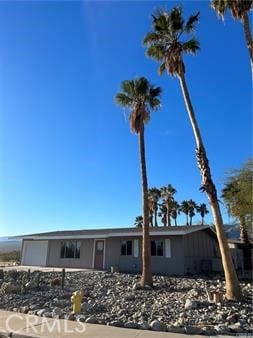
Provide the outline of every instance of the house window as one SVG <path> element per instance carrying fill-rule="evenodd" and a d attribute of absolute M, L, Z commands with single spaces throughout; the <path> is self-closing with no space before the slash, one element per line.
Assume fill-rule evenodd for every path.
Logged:
<path fill-rule="evenodd" d="M 132 241 L 130 240 L 125 240 L 121 242 L 121 255 L 126 256 L 131 256 L 132 254 Z"/>
<path fill-rule="evenodd" d="M 163 256 L 164 254 L 164 241 L 162 240 L 151 240 L 151 256 Z"/>
<path fill-rule="evenodd" d="M 80 249 L 81 245 L 80 241 L 73 240 L 75 241 L 62 241 L 61 244 L 61 248 L 60 257 L 63 258 L 80 258 Z"/>

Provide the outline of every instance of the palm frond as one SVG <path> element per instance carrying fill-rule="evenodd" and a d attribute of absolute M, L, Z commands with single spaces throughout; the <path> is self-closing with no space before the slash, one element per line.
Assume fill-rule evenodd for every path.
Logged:
<path fill-rule="evenodd" d="M 225 15 L 226 10 L 228 7 L 228 1 L 226 0 L 212 0 L 211 3 L 211 8 L 214 9 L 221 18 L 224 18 L 224 13 Z"/>
<path fill-rule="evenodd" d="M 166 68 L 166 66 L 165 62 L 162 62 L 159 67 L 158 70 L 158 74 L 161 75 L 165 72 Z"/>
<path fill-rule="evenodd" d="M 163 59 L 164 55 L 164 48 L 162 46 L 153 44 L 154 45 L 149 46 L 146 51 L 146 54 L 147 56 L 159 61 Z"/>
<path fill-rule="evenodd" d="M 148 80 L 144 77 L 139 77 L 134 81 L 135 83 L 135 90 L 137 94 L 138 92 L 138 96 L 142 97 L 146 97 L 145 96 L 148 91 L 150 85 Z"/>
<path fill-rule="evenodd" d="M 197 14 L 190 16 L 187 22 L 186 23 L 185 28 L 185 32 L 188 33 L 192 33 L 194 31 L 199 20 L 199 16 L 200 12 L 197 13 Z"/>
<path fill-rule="evenodd" d="M 155 32 L 148 32 L 150 33 L 146 33 L 148 34 L 144 37 L 143 42 L 144 45 L 151 44 L 149 43 L 155 42 L 159 40 L 159 34 Z"/>
<path fill-rule="evenodd" d="M 125 80 L 121 83 L 121 87 L 122 91 L 126 93 L 130 97 L 134 97 L 135 95 L 135 88 L 134 81 L 132 80 Z"/>
<path fill-rule="evenodd" d="M 199 41 L 197 39 L 193 38 L 189 40 L 188 41 L 183 43 L 182 46 L 183 51 L 187 53 L 187 54 L 191 54 L 195 55 L 200 48 Z"/>
<path fill-rule="evenodd" d="M 169 22 L 171 26 L 171 30 L 175 32 L 179 32 L 183 30 L 184 21 L 182 17 L 182 8 L 180 7 L 177 7 L 173 8 L 168 17 L 168 22 Z"/>
<path fill-rule="evenodd" d="M 132 104 L 133 103 L 131 98 L 127 95 L 123 93 L 118 93 L 115 97 L 115 99 L 116 103 L 124 107 L 130 107 Z"/>
<path fill-rule="evenodd" d="M 157 98 L 150 98 L 149 103 L 150 106 L 152 110 L 157 110 L 161 105 L 161 103 L 159 99 Z"/>

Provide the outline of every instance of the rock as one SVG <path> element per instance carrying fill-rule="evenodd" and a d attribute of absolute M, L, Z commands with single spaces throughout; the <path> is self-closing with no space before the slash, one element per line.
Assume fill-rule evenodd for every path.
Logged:
<path fill-rule="evenodd" d="M 28 313 L 29 309 L 29 307 L 27 306 L 23 306 L 20 308 L 20 312 L 26 314 Z"/>
<path fill-rule="evenodd" d="M 89 306 L 88 302 L 85 302 L 81 304 L 81 311 L 84 312 L 88 312 L 90 309 L 90 304 Z"/>
<path fill-rule="evenodd" d="M 110 322 L 109 321 L 108 325 L 118 327 L 122 327 L 125 325 L 120 321 L 115 320 Z"/>
<path fill-rule="evenodd" d="M 185 306 L 183 307 L 187 310 L 196 309 L 197 307 L 197 302 L 193 300 L 189 299 L 186 299 Z"/>
<path fill-rule="evenodd" d="M 38 311 L 37 310 L 37 315 L 41 317 L 41 315 L 42 317 L 44 313 L 48 311 L 46 309 L 42 309 Z"/>
<path fill-rule="evenodd" d="M 146 322 L 138 322 L 138 325 L 141 330 L 149 330 L 151 328 L 149 324 L 147 323 L 149 322 L 144 321 Z"/>
<path fill-rule="evenodd" d="M 42 317 L 52 318 L 52 312 L 48 311 L 47 311 L 43 313 Z"/>
<path fill-rule="evenodd" d="M 89 317 L 84 321 L 87 323 L 97 324 L 98 323 L 98 319 L 94 317 L 91 316 Z"/>
<path fill-rule="evenodd" d="M 222 324 L 217 324 L 219 325 L 215 325 L 214 328 L 218 335 L 219 334 L 227 334 L 228 332 L 228 330 L 226 326 Z"/>
<path fill-rule="evenodd" d="M 156 331 L 167 331 L 167 325 L 164 323 L 158 320 L 153 320 L 150 324 L 151 330 Z"/>
<path fill-rule="evenodd" d="M 140 283 L 134 283 L 133 288 L 133 290 L 138 290 L 142 289 L 142 285 L 141 287 Z"/>
<path fill-rule="evenodd" d="M 202 329 L 200 327 L 196 326 L 186 326 L 185 329 L 186 334 L 200 334 L 202 333 Z"/>
<path fill-rule="evenodd" d="M 135 295 L 134 294 L 130 294 L 125 296 L 125 301 L 131 301 L 135 300 Z"/>
<path fill-rule="evenodd" d="M 241 333 L 244 332 L 243 326 L 242 328 L 237 322 L 236 324 L 229 325 L 228 328 L 229 329 L 233 332 L 237 333 Z"/>
<path fill-rule="evenodd" d="M 65 317 L 65 319 L 73 321 L 77 320 L 76 319 L 76 315 L 73 313 L 69 313 L 71 314 L 66 314 Z"/>
<path fill-rule="evenodd" d="M 209 336 L 213 336 L 217 334 L 217 332 L 214 328 L 213 326 L 204 326 L 206 327 L 202 327 L 202 334 Z"/>
<path fill-rule="evenodd" d="M 52 312 L 52 318 L 59 319 L 62 317 L 63 313 L 62 309 L 55 307 Z"/>
<path fill-rule="evenodd" d="M 76 321 L 79 322 L 80 322 L 84 323 L 86 319 L 86 317 L 82 315 L 77 315 L 76 317 Z"/>
<path fill-rule="evenodd" d="M 183 334 L 185 333 L 185 329 L 184 327 L 176 326 L 167 326 L 167 330 L 168 332 L 179 333 L 183 333 Z"/>
<path fill-rule="evenodd" d="M 125 328 L 136 329 L 138 328 L 138 324 L 134 322 L 130 321 L 129 321 L 125 323 L 124 326 Z"/>

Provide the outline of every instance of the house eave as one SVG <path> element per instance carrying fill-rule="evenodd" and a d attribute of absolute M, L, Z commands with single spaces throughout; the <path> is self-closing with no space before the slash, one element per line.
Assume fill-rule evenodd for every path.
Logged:
<path fill-rule="evenodd" d="M 70 235 L 63 235 L 65 234 L 51 236 L 49 235 L 43 236 L 43 234 L 37 235 L 30 235 L 20 236 L 18 237 L 24 240 L 50 240 L 85 239 L 103 239 L 115 237 L 138 237 L 142 236 L 142 230 L 139 231 L 125 232 L 124 231 L 120 232 L 109 232 L 108 230 L 108 233 L 99 234 L 99 231 L 96 232 L 92 234 L 86 234 L 78 235 L 80 234 Z M 209 228 L 208 224 L 207 226 L 201 228 L 193 228 L 189 227 L 189 229 L 183 231 L 181 230 L 174 230 L 154 231 L 150 230 L 150 236 L 182 236 L 195 232 L 207 229 Z"/>

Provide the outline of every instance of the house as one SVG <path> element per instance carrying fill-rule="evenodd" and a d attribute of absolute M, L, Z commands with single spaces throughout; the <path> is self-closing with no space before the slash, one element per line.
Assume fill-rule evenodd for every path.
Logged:
<path fill-rule="evenodd" d="M 248 270 L 250 272 L 252 277 L 253 259 L 253 242 L 250 238 L 248 243 L 244 243 L 239 239 L 228 239 L 228 243 L 231 253 L 234 264 L 236 269 L 240 275 L 244 275 Z"/>
<path fill-rule="evenodd" d="M 109 270 L 115 266 L 119 271 L 132 272 L 141 272 L 141 264 L 142 228 L 115 228 L 113 229 L 101 229 L 49 232 L 22 236 L 22 252 L 21 265 L 57 267 L 86 268 Z M 150 228 L 151 244 L 151 264 L 153 273 L 172 274 L 178 275 L 217 272 L 222 270 L 220 254 L 216 236 L 213 230 L 208 226 L 180 226 L 158 227 Z"/>

